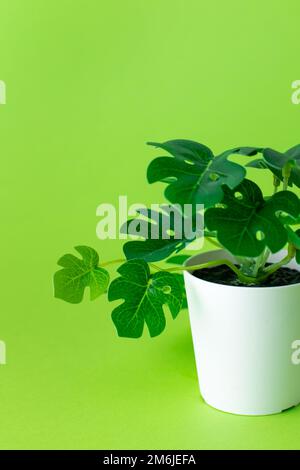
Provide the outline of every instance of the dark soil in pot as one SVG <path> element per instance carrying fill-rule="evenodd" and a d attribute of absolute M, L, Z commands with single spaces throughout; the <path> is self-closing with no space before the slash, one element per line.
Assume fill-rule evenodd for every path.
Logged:
<path fill-rule="evenodd" d="M 222 265 L 211 268 L 206 268 L 194 271 L 193 274 L 196 277 L 213 283 L 226 285 L 233 286 L 245 286 L 237 278 L 236 274 L 228 267 L 226 265 Z M 271 275 L 265 280 L 259 284 L 246 285 L 249 287 L 276 287 L 289 285 L 296 284 L 300 283 L 300 272 L 294 269 L 286 267 L 281 267 L 280 269 Z"/>

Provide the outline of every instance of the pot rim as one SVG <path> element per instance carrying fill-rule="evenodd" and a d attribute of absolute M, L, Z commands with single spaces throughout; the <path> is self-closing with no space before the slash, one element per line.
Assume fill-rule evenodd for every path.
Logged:
<path fill-rule="evenodd" d="M 283 289 L 300 287 L 300 281 L 299 283 L 283 285 L 284 286 L 263 286 L 265 287 L 257 286 L 235 286 L 231 285 L 221 284 L 196 277 L 192 273 L 188 271 L 184 271 L 184 275 L 194 280 L 207 284 L 216 286 L 219 288 L 223 288 L 227 289 L 229 288 L 236 289 L 236 288 L 253 291 L 258 290 L 262 291 L 264 289 Z M 233 260 L 236 258 L 224 249 L 218 249 L 216 250 L 210 250 L 190 256 L 184 263 L 184 266 L 188 266 L 192 259 L 201 257 L 206 255 L 209 253 L 212 255 L 216 255 L 216 257 L 212 259 L 218 259 L 218 254 L 221 253 L 223 254 L 223 258 L 226 257 L 231 260 Z M 295 260 L 291 260 L 285 267 L 291 267 L 292 269 L 296 269 L 300 272 L 300 265 L 296 264 Z M 287 255 L 287 250 L 283 249 L 276 253 L 270 255 L 269 260 L 280 255 Z"/>

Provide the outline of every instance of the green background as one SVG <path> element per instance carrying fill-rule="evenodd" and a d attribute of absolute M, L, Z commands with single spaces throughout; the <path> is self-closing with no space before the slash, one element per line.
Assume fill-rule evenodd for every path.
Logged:
<path fill-rule="evenodd" d="M 129 203 L 161 202 L 162 185 L 147 186 L 145 175 L 147 164 L 157 153 L 143 144 L 149 140 L 163 141 L 174 138 L 195 139 L 210 146 L 216 152 L 238 145 L 263 145 L 283 150 L 299 142 L 300 107 L 291 103 L 291 82 L 300 78 L 299 57 L 299 23 L 300 5 L 298 0 L 205 1 L 201 0 L 25 0 L 0 0 L 0 78 L 7 84 L 7 105 L 0 106 L 1 152 L 1 298 L 0 337 L 7 345 L 7 365 L 0 366 L 0 448 L 70 448 L 177 449 L 300 448 L 300 407 L 276 416 L 253 418 L 224 414 L 205 405 L 199 394 L 187 311 L 182 312 L 175 322 L 168 317 L 166 332 L 152 340 L 146 333 L 141 340 L 118 339 L 110 318 L 111 306 L 104 298 L 74 306 L 52 298 L 52 277 L 58 258 L 78 244 L 88 244 L 99 250 L 102 261 L 121 256 L 121 241 L 99 241 L 96 236 L 96 207 L 103 202 L 117 203 L 118 195 L 127 194 Z M 253 177 L 267 178 L 260 173 L 253 173 Z"/>

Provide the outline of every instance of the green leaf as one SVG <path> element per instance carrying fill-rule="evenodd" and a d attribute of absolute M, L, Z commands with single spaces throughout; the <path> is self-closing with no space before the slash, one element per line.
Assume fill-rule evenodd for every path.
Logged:
<path fill-rule="evenodd" d="M 296 161 L 299 161 L 300 157 L 300 144 L 298 144 L 293 147 L 289 149 L 285 152 L 290 158 Z"/>
<path fill-rule="evenodd" d="M 153 183 L 159 181 L 166 182 L 168 185 L 165 191 L 165 196 L 171 203 L 188 204 L 186 203 L 203 204 L 208 208 L 221 201 L 223 197 L 223 191 L 222 186 L 225 184 L 231 188 L 233 188 L 241 182 L 245 176 L 246 171 L 243 167 L 228 160 L 229 154 L 242 152 L 242 149 L 235 149 L 225 152 L 217 157 L 215 157 L 209 148 L 199 143 L 193 141 L 180 139 L 182 140 L 174 140 L 163 143 L 150 143 L 148 144 L 164 150 L 170 153 L 173 157 L 158 157 L 149 164 L 147 175 L 149 183 Z M 249 148 L 245 148 L 245 152 L 250 152 Z"/>
<path fill-rule="evenodd" d="M 237 147 L 232 149 L 231 149 L 224 152 L 220 155 L 224 155 L 225 154 L 229 156 L 234 154 L 239 155 L 252 157 L 263 151 L 263 148 L 259 147 Z"/>
<path fill-rule="evenodd" d="M 300 144 L 282 153 L 277 151 L 270 148 L 263 149 L 263 156 L 265 160 L 270 166 L 280 170 L 288 163 L 292 164 L 290 165 L 300 164 Z"/>
<path fill-rule="evenodd" d="M 298 187 L 300 187 L 300 145 L 297 145 L 283 153 L 277 151 L 270 148 L 257 148 L 257 153 L 262 152 L 263 158 L 256 159 L 246 164 L 246 167 L 250 167 L 258 169 L 268 169 L 281 181 L 283 181 L 282 169 L 288 162 L 291 166 L 291 175 L 289 179 L 289 186 L 292 186 L 294 184 Z M 249 156 L 255 155 L 255 148 L 253 148 L 252 154 L 250 149 Z M 247 153 L 243 153 L 244 155 Z"/>
<path fill-rule="evenodd" d="M 289 227 L 287 225 L 286 229 L 288 233 L 288 239 L 291 244 L 294 245 L 297 250 L 300 250 L 300 229 L 295 232 Z"/>
<path fill-rule="evenodd" d="M 175 319 L 181 309 L 183 292 L 183 286 L 178 274 L 173 274 L 161 271 L 151 275 L 149 268 L 146 262 L 142 260 L 131 260 L 119 267 L 118 271 L 121 276 L 114 280 L 111 284 L 108 293 L 108 297 L 109 301 L 124 299 L 123 303 L 115 308 L 112 313 L 112 319 L 117 329 L 119 336 L 124 337 L 137 338 L 142 335 L 145 322 L 151 337 L 157 336 L 164 330 L 166 323 L 165 317 L 163 309 L 163 305 L 168 305 L 172 316 Z"/>
<path fill-rule="evenodd" d="M 190 255 L 176 255 L 167 259 L 166 262 L 172 264 L 182 265 L 192 256 Z"/>
<path fill-rule="evenodd" d="M 270 170 L 282 181 L 283 179 L 282 174 L 282 170 L 285 165 L 289 164 L 291 168 L 291 174 L 289 178 L 289 184 L 291 187 L 294 183 L 298 187 L 300 187 L 300 145 L 297 145 L 283 153 L 277 151 L 269 148 L 263 149 L 263 156 Z"/>
<path fill-rule="evenodd" d="M 287 227 L 288 234 L 289 238 L 289 242 L 296 248 L 296 252 L 295 257 L 297 263 L 300 264 L 300 229 L 296 230 L 295 232 L 289 227 Z"/>
<path fill-rule="evenodd" d="M 246 167 L 251 167 L 257 169 L 265 169 L 269 170 L 281 181 L 283 181 L 283 178 L 282 171 L 273 167 L 270 166 L 265 160 L 260 158 L 261 159 L 256 159 L 246 164 Z M 292 184 L 290 180 L 289 182 L 289 186 L 292 186 Z"/>
<path fill-rule="evenodd" d="M 82 257 L 82 260 L 71 254 L 67 254 L 60 258 L 57 265 L 64 267 L 55 273 L 54 278 L 54 296 L 71 303 L 80 303 L 83 298 L 85 287 L 90 287 L 90 299 L 93 300 L 105 292 L 106 292 L 109 282 L 109 275 L 107 271 L 99 266 L 99 258 L 97 252 L 92 248 L 85 246 L 77 246 L 75 248 Z"/>
<path fill-rule="evenodd" d="M 249 180 L 245 180 L 233 191 L 225 187 L 224 188 L 225 195 L 222 203 L 224 207 L 208 209 L 205 214 L 205 223 L 210 230 L 216 230 L 218 239 L 223 246 L 233 254 L 237 256 L 256 257 L 260 255 L 267 246 L 274 253 L 283 248 L 288 239 L 287 231 L 278 219 L 277 214 L 282 211 L 293 217 L 298 217 L 300 213 L 300 203 L 298 198 L 294 193 L 287 191 L 281 191 L 266 200 L 264 200 L 261 190 L 256 184 Z"/>
<path fill-rule="evenodd" d="M 198 237 L 203 235 L 203 231 L 200 222 L 204 218 L 199 214 L 193 214 L 191 218 L 184 216 L 179 207 L 172 205 L 160 205 L 162 212 L 142 208 L 137 210 L 138 214 L 144 217 L 144 219 L 139 217 L 128 221 L 119 229 L 123 233 L 127 233 L 135 236 L 138 230 L 142 235 L 145 240 L 135 240 L 126 242 L 122 248 L 127 259 L 132 259 L 136 258 L 151 262 L 158 261 L 169 257 L 172 253 L 181 251 L 186 246 Z M 191 230 L 185 230 L 189 225 Z M 169 234 L 166 228 L 170 229 Z"/>
<path fill-rule="evenodd" d="M 297 263 L 300 264 L 300 251 L 298 243 L 296 244 L 298 245 L 295 245 L 297 249 L 296 248 L 296 253 L 295 258 Z M 298 238 L 298 242 L 300 242 L 300 229 L 298 229 L 295 233 L 295 234 Z"/>
<path fill-rule="evenodd" d="M 277 169 L 280 170 L 288 163 L 292 161 L 292 158 L 287 155 L 287 154 L 279 152 L 270 148 L 265 148 L 263 152 L 263 156 L 268 165 Z"/>
<path fill-rule="evenodd" d="M 300 216 L 296 217 L 293 217 L 288 215 L 284 213 L 279 213 L 278 216 L 278 218 L 282 224 L 287 226 L 290 225 L 300 225 Z"/>
<path fill-rule="evenodd" d="M 269 168 L 265 161 L 264 160 L 260 158 L 261 159 L 256 159 L 252 161 L 247 164 L 246 163 L 246 167 L 250 167 L 258 169 L 267 169 Z"/>

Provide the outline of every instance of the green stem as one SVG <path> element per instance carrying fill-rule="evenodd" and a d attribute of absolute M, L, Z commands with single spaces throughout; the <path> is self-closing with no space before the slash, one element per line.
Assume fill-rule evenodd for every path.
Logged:
<path fill-rule="evenodd" d="M 292 245 L 289 245 L 288 250 L 288 254 L 280 261 L 271 265 L 271 266 L 266 268 L 264 271 L 265 274 L 262 276 L 262 280 L 266 279 L 269 276 L 275 272 L 283 266 L 289 263 L 294 257 L 296 252 L 296 248 Z"/>
<path fill-rule="evenodd" d="M 221 245 L 215 240 L 214 240 L 210 237 L 206 237 L 206 240 L 213 245 L 221 249 L 223 249 L 222 245 Z"/>
<path fill-rule="evenodd" d="M 153 263 L 149 263 L 150 266 L 155 269 L 159 271 L 164 271 L 164 269 L 160 267 Z"/>
<path fill-rule="evenodd" d="M 281 183 L 280 179 L 275 175 L 273 175 L 273 182 L 274 190 L 274 194 L 276 194 Z"/>
<path fill-rule="evenodd" d="M 123 263 L 129 260 L 126 259 L 124 258 L 121 259 L 116 259 L 105 262 L 100 264 L 100 267 L 105 267 L 114 264 L 119 263 Z M 164 269 L 160 267 L 153 263 L 148 263 L 151 267 L 157 270 L 163 271 Z"/>
<path fill-rule="evenodd" d="M 225 259 L 219 259 L 221 260 L 216 260 L 205 263 L 199 264 L 192 266 L 180 266 L 172 268 L 168 268 L 165 270 L 169 272 L 178 271 L 193 271 L 198 269 L 209 268 L 217 266 L 224 265 L 228 266 L 237 276 L 239 280 L 243 283 L 248 284 L 252 284 L 257 282 L 257 279 L 253 278 L 254 277 L 247 276 L 241 273 L 239 269 L 232 263 L 229 260 Z"/>
<path fill-rule="evenodd" d="M 127 261 L 123 258 L 121 259 L 116 259 L 105 262 L 100 264 L 100 267 L 103 267 L 113 264 L 124 262 Z"/>
<path fill-rule="evenodd" d="M 282 171 L 283 179 L 283 190 L 287 190 L 288 188 L 289 179 L 291 174 L 291 167 L 289 163 L 288 163 L 283 167 Z"/>
<path fill-rule="evenodd" d="M 206 268 L 210 268 L 222 265 L 226 265 L 236 274 L 238 279 L 244 284 L 258 284 L 268 278 L 272 274 L 276 272 L 281 267 L 287 264 L 294 258 L 296 250 L 294 246 L 290 244 L 288 248 L 288 254 L 280 261 L 271 265 L 271 266 L 264 269 L 263 273 L 259 276 L 255 277 L 251 276 L 247 276 L 240 271 L 235 264 L 226 259 L 215 260 L 204 263 L 194 265 L 190 266 L 178 266 L 170 268 L 161 268 L 153 263 L 148 263 L 151 267 L 157 270 L 162 271 L 168 272 L 185 271 L 191 271 L 200 270 Z M 126 259 L 116 259 L 103 263 L 100 266 L 102 267 L 117 263 L 126 262 Z"/>
<path fill-rule="evenodd" d="M 291 257 L 287 255 L 287 256 L 283 258 L 280 262 L 272 264 L 271 266 L 267 267 L 264 271 L 264 275 L 262 276 L 261 277 L 262 280 L 266 278 L 275 272 L 281 267 L 289 263 L 290 262 L 292 258 Z"/>
<path fill-rule="evenodd" d="M 262 275 L 255 277 L 248 276 L 244 274 L 238 269 L 236 265 L 225 259 L 217 260 L 212 261 L 192 266 L 181 266 L 167 269 L 165 270 L 169 272 L 178 271 L 192 271 L 205 268 L 210 268 L 221 265 L 225 265 L 229 267 L 237 276 L 240 281 L 245 284 L 258 284 L 266 279 L 275 272 L 281 267 L 289 263 L 293 258 L 295 254 L 295 248 L 291 244 L 289 247 L 288 254 L 280 261 L 265 269 Z"/>

